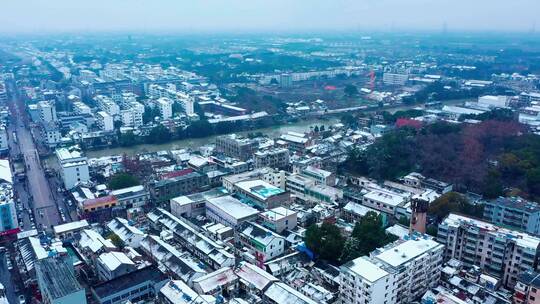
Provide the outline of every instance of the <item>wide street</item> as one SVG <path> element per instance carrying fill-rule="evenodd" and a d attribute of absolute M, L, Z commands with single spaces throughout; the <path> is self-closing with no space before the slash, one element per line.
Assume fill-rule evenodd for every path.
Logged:
<path fill-rule="evenodd" d="M 28 208 L 33 211 L 36 228 L 39 230 L 43 229 L 50 231 L 51 227 L 60 223 L 61 220 L 42 165 L 27 122 L 26 122 L 24 109 L 21 109 L 15 93 L 10 104 L 12 116 L 11 128 L 17 133 L 17 142 L 10 140 L 10 150 L 12 154 L 18 150 L 13 146 L 17 145 L 19 150 L 22 154 L 22 158 L 26 169 L 27 185 L 26 190 L 21 190 L 27 192 L 28 200 L 23 203 L 25 209 Z M 25 227 L 25 230 L 30 229 L 30 227 Z"/>
<path fill-rule="evenodd" d="M 0 282 L 4 285 L 9 303 L 18 303 L 15 292 L 15 287 L 12 280 L 10 270 L 8 270 L 6 256 L 5 252 L 0 252 Z"/>

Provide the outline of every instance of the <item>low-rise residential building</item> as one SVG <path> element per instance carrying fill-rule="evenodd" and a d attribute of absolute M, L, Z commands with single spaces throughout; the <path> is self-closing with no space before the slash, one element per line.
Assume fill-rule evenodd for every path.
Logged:
<path fill-rule="evenodd" d="M 0 233 L 5 232 L 14 231 L 19 227 L 18 223 L 16 207 L 13 190 L 13 178 L 11 170 L 11 165 L 9 160 L 3 159 L 0 162 Z"/>
<path fill-rule="evenodd" d="M 208 185 L 208 177 L 192 170 L 186 170 L 184 174 L 170 178 L 163 179 L 155 182 L 150 185 L 150 191 L 153 197 L 159 202 L 165 201 L 181 195 L 185 195 L 204 190 Z"/>
<path fill-rule="evenodd" d="M 261 151 L 254 152 L 253 163 L 255 168 L 260 168 L 267 167 L 281 169 L 286 169 L 289 165 L 289 150 L 282 148 L 275 148 L 273 149 Z"/>
<path fill-rule="evenodd" d="M 117 217 L 108 223 L 107 226 L 111 232 L 118 236 L 121 241 L 128 246 L 134 248 L 138 248 L 142 239 L 147 235 L 143 231 L 132 225 L 125 219 Z"/>
<path fill-rule="evenodd" d="M 221 223 L 227 226 L 235 228 L 243 222 L 255 219 L 259 213 L 259 211 L 243 203 L 231 196 L 220 196 L 222 197 L 210 198 L 206 203 L 206 216 L 211 220 L 218 223 Z"/>
<path fill-rule="evenodd" d="M 239 281 L 238 277 L 235 273 L 231 267 L 225 267 L 212 272 L 198 278 L 193 281 L 193 289 L 197 292 L 202 295 L 225 296 L 231 295 L 237 290 Z"/>
<path fill-rule="evenodd" d="M 260 225 L 253 222 L 246 222 L 238 229 L 237 240 L 238 244 L 248 249 L 251 256 L 249 257 L 253 263 L 260 265 L 267 261 L 276 258 L 285 252 L 285 238 Z"/>
<path fill-rule="evenodd" d="M 206 211 L 206 201 L 209 199 L 224 196 L 229 194 L 224 188 L 219 188 L 217 189 L 213 189 L 206 191 L 189 195 L 176 197 L 170 200 L 170 209 L 172 214 L 177 217 L 194 218 L 201 215 L 205 215 Z"/>
<path fill-rule="evenodd" d="M 260 179 L 253 180 L 241 181 L 234 184 L 234 192 L 245 202 L 258 208 L 265 209 L 273 208 L 288 204 L 290 201 L 290 196 L 289 192 L 276 187 Z"/>
<path fill-rule="evenodd" d="M 106 252 L 101 254 L 98 258 L 96 264 L 96 269 L 100 280 L 104 281 L 108 281 L 113 279 L 122 275 L 128 274 L 136 269 L 136 267 L 134 263 L 127 255 L 122 252 Z"/>
<path fill-rule="evenodd" d="M 72 264 L 63 258 L 49 257 L 38 261 L 35 266 L 37 280 L 43 303 L 52 304 L 78 303 L 82 304 L 86 304 L 85 289 L 81 287 L 75 275 L 75 271 Z"/>
<path fill-rule="evenodd" d="M 453 185 L 449 183 L 433 179 L 434 178 L 427 178 L 420 174 L 421 173 L 413 172 L 402 178 L 405 185 L 418 188 L 424 188 L 431 189 L 437 191 L 437 193 L 442 194 L 452 191 Z"/>
<path fill-rule="evenodd" d="M 374 212 L 377 214 L 381 214 L 380 212 L 376 210 L 360 204 L 355 202 L 349 202 L 343 207 L 342 211 L 341 218 L 346 221 L 350 223 L 355 223 L 358 221 L 369 212 Z M 385 222 L 384 217 L 383 215 L 383 222 Z"/>
<path fill-rule="evenodd" d="M 282 282 L 278 282 L 271 285 L 264 293 L 263 299 L 265 303 L 275 304 L 299 303 L 304 304 L 316 304 L 317 302 L 311 299 L 295 289 L 286 284 Z"/>
<path fill-rule="evenodd" d="M 394 217 L 398 208 L 403 206 L 408 200 L 407 194 L 403 194 L 388 190 L 382 189 L 374 189 L 363 196 L 362 204 L 368 207 L 385 213 Z"/>
<path fill-rule="evenodd" d="M 294 229 L 297 225 L 297 213 L 284 207 L 277 207 L 264 212 L 259 215 L 262 225 L 273 231 L 277 233 L 281 233 L 286 230 L 290 230 Z"/>
<path fill-rule="evenodd" d="M 118 202 L 117 201 L 118 206 L 121 206 L 125 208 L 131 208 L 142 207 L 146 205 L 150 198 L 150 193 L 141 185 L 137 185 L 139 186 L 135 186 L 114 190 L 109 193 L 116 198 Z"/>
<path fill-rule="evenodd" d="M 279 281 L 278 279 L 269 273 L 259 267 L 244 261 L 243 260 L 235 270 L 236 275 L 239 277 L 239 289 L 247 293 L 256 295 L 260 297 L 267 288 L 274 283 Z"/>
<path fill-rule="evenodd" d="M 81 221 L 77 221 L 63 224 L 59 225 L 53 227 L 54 236 L 57 238 L 65 240 L 66 239 L 70 239 L 72 238 L 83 230 L 89 228 L 89 223 L 85 220 L 79 220 Z"/>
<path fill-rule="evenodd" d="M 183 253 L 159 237 L 152 235 L 148 235 L 141 243 L 141 249 L 153 262 L 157 264 L 168 273 L 174 277 L 180 279 L 192 287 L 194 280 L 202 276 L 206 275 L 205 265 L 201 265 L 198 261 L 192 258 L 189 253 Z"/>
<path fill-rule="evenodd" d="M 171 280 L 162 287 L 159 292 L 158 297 L 158 303 L 163 304 L 213 304 L 217 302 L 214 296 L 208 295 L 201 295 L 196 292 L 187 285 L 181 280 Z"/>
<path fill-rule="evenodd" d="M 290 151 L 302 154 L 309 145 L 310 144 L 310 140 L 306 134 L 294 132 L 290 132 L 281 135 L 277 143 L 284 147 L 289 149 Z"/>
<path fill-rule="evenodd" d="M 307 177 L 316 181 L 317 183 L 322 184 L 329 186 L 334 186 L 336 181 L 334 173 L 329 171 L 325 170 L 312 166 L 308 166 L 300 170 L 302 176 Z"/>
<path fill-rule="evenodd" d="M 114 251 L 117 249 L 110 239 L 106 239 L 97 232 L 91 229 L 85 229 L 80 232 L 80 237 L 77 243 L 78 244 L 78 248 L 83 256 L 89 261 L 91 265 L 95 265 L 95 263 L 99 255 L 105 252 L 109 252 Z"/>
<path fill-rule="evenodd" d="M 291 192 L 292 195 L 297 199 L 310 202 L 332 204 L 337 202 L 343 198 L 343 190 L 321 184 L 314 180 L 298 174 L 293 174 L 286 177 L 286 190 Z"/>
<path fill-rule="evenodd" d="M 445 255 L 447 259 L 453 258 L 463 262 L 466 267 L 478 266 L 483 271 L 501 279 L 504 285 L 511 288 L 515 285 L 519 274 L 531 270 L 535 270 L 538 264 L 540 239 L 529 234 L 503 228 L 490 223 L 455 214 L 449 214 L 438 227 L 437 241 L 447 246 Z"/>
<path fill-rule="evenodd" d="M 254 140 L 242 137 L 235 134 L 226 135 L 220 136 L 216 138 L 216 152 L 221 153 L 227 156 L 237 158 L 241 160 L 245 161 L 251 158 L 258 147 L 258 143 Z"/>
<path fill-rule="evenodd" d="M 176 217 L 167 211 L 161 208 L 157 208 L 152 212 L 147 215 L 154 227 L 160 227 L 165 228 L 173 232 L 176 238 L 176 241 L 184 248 L 205 263 L 214 269 L 218 269 L 220 268 L 234 265 L 235 261 L 234 255 L 227 250 L 225 246 L 217 243 L 204 235 L 185 221 Z"/>
<path fill-rule="evenodd" d="M 518 276 L 516 286 L 515 284 L 513 299 L 513 303 L 518 304 L 540 304 L 540 272 L 531 271 L 522 273 Z"/>
<path fill-rule="evenodd" d="M 97 303 L 102 304 L 114 304 L 125 303 L 130 300 L 133 303 L 147 300 L 154 299 L 161 288 L 165 285 L 168 280 L 167 276 L 160 271 L 157 266 L 149 266 L 96 285 L 91 288 L 93 296 Z M 68 302 L 71 303 L 80 303 L 78 302 Z"/>

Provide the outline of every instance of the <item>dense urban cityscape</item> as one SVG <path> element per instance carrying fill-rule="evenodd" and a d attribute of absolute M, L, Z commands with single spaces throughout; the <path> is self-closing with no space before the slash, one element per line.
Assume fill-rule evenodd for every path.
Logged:
<path fill-rule="evenodd" d="M 427 32 L 394 30 L 272 34 L 160 34 L 136 32 L 0 35 L 0 303 L 91 304 L 149 303 L 166 304 L 303 304 L 320 303 L 525 304 L 540 303 L 540 37 L 533 28 L 527 32 L 454 32 L 445 25 L 439 30 Z"/>

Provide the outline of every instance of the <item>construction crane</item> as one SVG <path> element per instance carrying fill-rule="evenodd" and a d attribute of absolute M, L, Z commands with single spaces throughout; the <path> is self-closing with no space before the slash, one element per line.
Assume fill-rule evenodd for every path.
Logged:
<path fill-rule="evenodd" d="M 370 78 L 369 84 L 370 86 L 370 90 L 373 92 L 375 88 L 375 80 L 376 78 L 375 73 L 373 69 L 371 69 L 368 75 Z"/>

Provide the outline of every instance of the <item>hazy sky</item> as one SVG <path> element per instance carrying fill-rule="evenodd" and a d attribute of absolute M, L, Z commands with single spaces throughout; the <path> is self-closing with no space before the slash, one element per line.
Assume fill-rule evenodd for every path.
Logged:
<path fill-rule="evenodd" d="M 440 30 L 446 22 L 448 30 L 481 30 L 530 31 L 536 23 L 540 27 L 540 0 L 3 0 L 0 9 L 0 32 L 31 32 L 35 33 L 57 31 L 65 32 L 88 31 L 126 30 L 131 31 L 143 30 L 150 31 L 162 30 L 187 32 L 200 31 L 283 31 L 336 30 Z"/>

